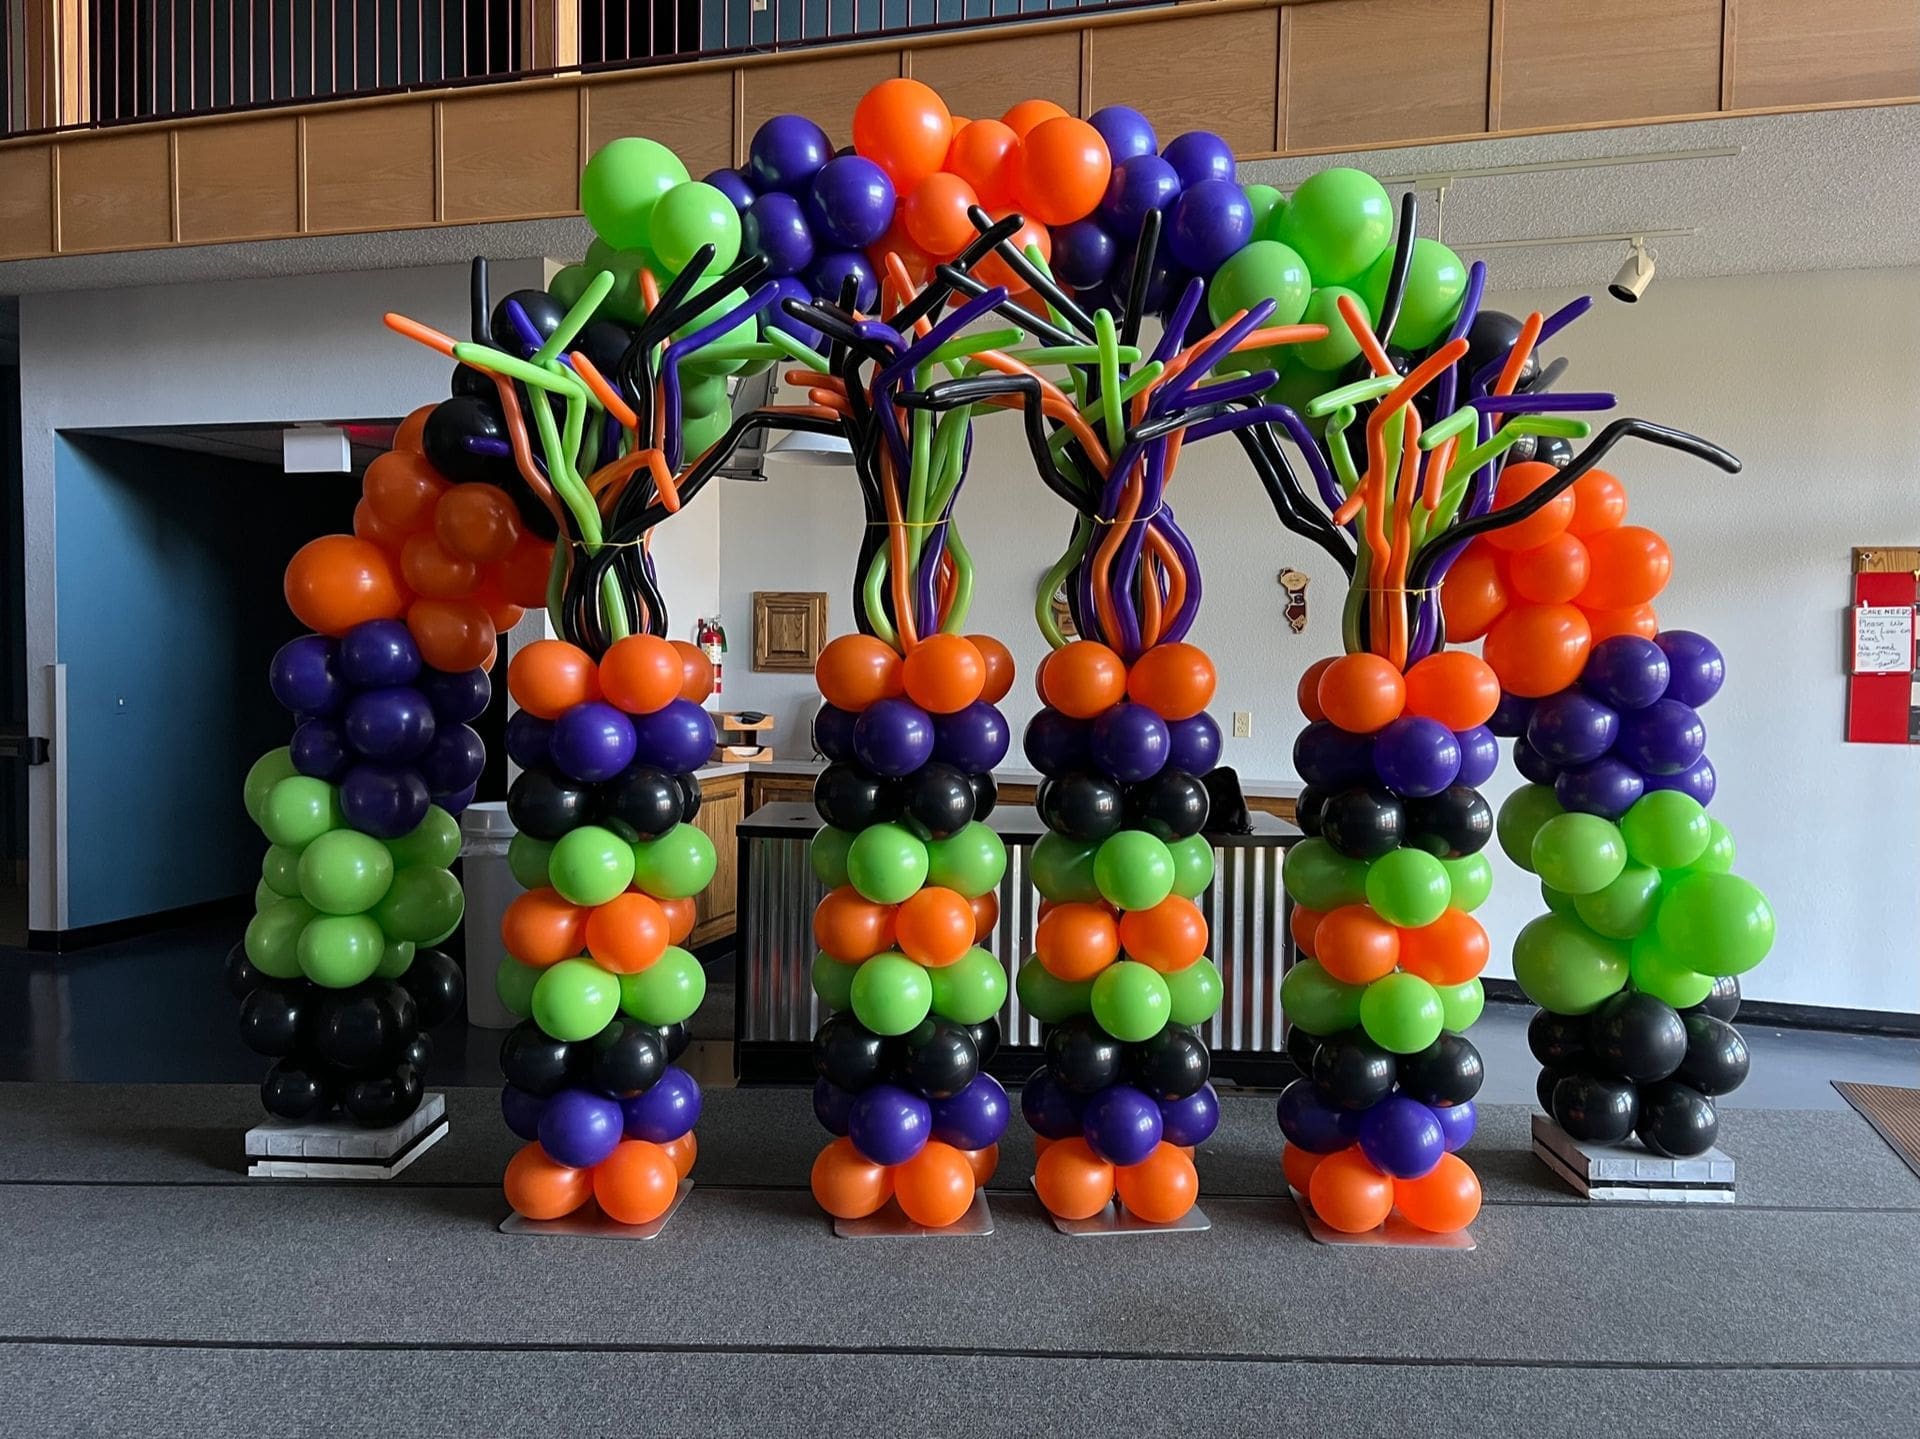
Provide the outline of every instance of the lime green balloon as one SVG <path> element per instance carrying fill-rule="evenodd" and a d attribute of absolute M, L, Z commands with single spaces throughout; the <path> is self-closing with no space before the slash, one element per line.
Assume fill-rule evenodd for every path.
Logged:
<path fill-rule="evenodd" d="M 1448 1032 L 1463 1033 L 1479 1020 L 1485 1005 L 1484 988 L 1480 979 L 1475 978 L 1456 985 L 1434 987 L 1442 1005 L 1444 1027 Z"/>
<path fill-rule="evenodd" d="M 526 833 L 517 833 L 509 843 L 507 851 L 508 864 L 516 881 L 524 889 L 534 889 L 549 886 L 549 863 L 554 843 L 538 839 Z"/>
<path fill-rule="evenodd" d="M 1021 1008 L 1043 1024 L 1056 1024 L 1074 1015 L 1090 1013 L 1093 980 L 1066 981 L 1054 976 L 1034 957 L 1029 957 L 1019 968 L 1016 987 Z"/>
<path fill-rule="evenodd" d="M 645 137 L 621 137 L 606 144 L 591 157 L 580 175 L 579 204 L 596 233 L 614 247 L 624 249 L 647 244 L 653 208 L 666 194 L 691 178 L 684 164 L 669 148 Z"/>
<path fill-rule="evenodd" d="M 562 897 L 575 905 L 596 906 L 610 902 L 635 881 L 637 846 L 629 845 L 611 830 L 597 825 L 585 825 L 569 832 L 556 842 L 548 864 L 552 884 Z"/>
<path fill-rule="evenodd" d="M 1657 869 L 1675 869 L 1693 864 L 1705 853 L 1713 837 L 1713 822 L 1697 799 L 1675 790 L 1649 790 L 1627 810 L 1618 823 L 1629 853 L 1636 862 Z"/>
<path fill-rule="evenodd" d="M 690 181 L 675 186 L 657 199 L 651 210 L 647 243 L 666 267 L 676 275 L 687 267 L 701 246 L 714 245 L 715 253 L 705 268 L 709 271 L 725 270 L 739 255 L 742 231 L 739 213 L 722 191 L 702 181 Z"/>
<path fill-rule="evenodd" d="M 1257 240 L 1268 240 L 1276 238 L 1272 232 L 1286 203 L 1285 198 L 1277 188 L 1263 184 L 1250 184 L 1243 187 L 1253 218 L 1252 237 Z"/>
<path fill-rule="evenodd" d="M 1337 385 L 1337 377 L 1303 366 L 1289 356 L 1287 365 L 1279 370 L 1277 382 L 1265 391 L 1265 397 L 1272 402 L 1286 405 L 1297 413 L 1310 432 L 1317 437 L 1323 437 L 1326 426 L 1326 417 L 1316 417 L 1307 413 L 1311 401 Z"/>
<path fill-rule="evenodd" d="M 321 914 L 309 922 L 299 936 L 296 950 L 300 971 L 315 983 L 328 988 L 349 988 L 373 976 L 386 952 L 387 937 L 372 917 L 362 914 Z"/>
<path fill-rule="evenodd" d="M 1496 833 L 1502 850 L 1510 860 L 1523 869 L 1533 872 L 1532 849 L 1534 838 L 1541 826 L 1565 812 L 1551 786 L 1531 784 L 1514 791 L 1501 803 L 1496 822 Z"/>
<path fill-rule="evenodd" d="M 336 787 L 316 778 L 297 775 L 277 781 L 267 792 L 261 804 L 258 824 L 272 844 L 301 850 L 321 835 L 341 826 L 343 820 Z"/>
<path fill-rule="evenodd" d="M 1094 881 L 1101 897 L 1122 910 L 1149 910 L 1170 896 L 1175 876 L 1174 862 L 1165 842 L 1144 830 L 1121 830 L 1100 843 L 1093 860 Z"/>
<path fill-rule="evenodd" d="M 1337 980 L 1327 973 L 1317 960 L 1301 960 L 1286 971 L 1281 987 L 1281 1001 L 1285 1019 L 1309 1033 L 1324 1036 L 1350 1029 L 1359 1024 L 1362 987 Z"/>
<path fill-rule="evenodd" d="M 1006 972 L 997 959 L 979 946 L 970 947 L 957 962 L 931 970 L 933 1013 L 962 1024 L 979 1024 L 996 1015 L 1006 1004 L 1009 988 Z"/>
<path fill-rule="evenodd" d="M 1377 858 L 1367 868 L 1364 884 L 1365 899 L 1387 922 L 1406 928 L 1422 928 L 1434 922 L 1447 909 L 1451 895 L 1451 883 L 1447 870 L 1437 857 L 1421 849 L 1402 847 Z"/>
<path fill-rule="evenodd" d="M 1196 901 L 1213 881 L 1215 870 L 1215 857 L 1212 844 L 1204 835 L 1196 834 L 1166 845 L 1174 865 L 1173 894 Z"/>
<path fill-rule="evenodd" d="M 547 292 L 565 309 L 570 309 L 579 302 L 593 276 L 585 264 L 576 263 L 564 266 L 555 273 L 548 283 Z"/>
<path fill-rule="evenodd" d="M 1273 326 L 1294 324 L 1304 312 L 1313 288 L 1313 278 L 1304 259 L 1287 245 L 1271 240 L 1254 240 L 1225 261 L 1215 273 L 1207 290 L 1208 313 L 1216 325 L 1225 323 L 1240 311 L 1250 310 L 1265 300 L 1273 300 L 1275 309 L 1262 324 Z"/>
<path fill-rule="evenodd" d="M 1122 960 L 1108 966 L 1093 981 L 1090 999 L 1094 1018 L 1103 1030 L 1121 1042 L 1138 1043 L 1157 1035 L 1171 1017 L 1171 994 L 1164 976 L 1148 966 L 1133 960 Z"/>
<path fill-rule="evenodd" d="M 614 267 L 615 258 L 620 252 L 619 248 L 596 236 L 589 242 L 582 264 L 591 277 Z"/>
<path fill-rule="evenodd" d="M 530 999 L 532 1017 L 543 1032 L 555 1039 L 573 1043 L 594 1037 L 612 1021 L 621 1005 L 624 980 L 645 977 L 636 974 L 617 978 L 586 959 L 566 959 L 545 968 L 534 982 Z M 667 960 L 664 955 L 646 974 Z"/>
<path fill-rule="evenodd" d="M 1629 855 L 1619 827 L 1601 816 L 1585 813 L 1565 813 L 1549 819 L 1535 833 L 1531 851 L 1531 868 L 1551 887 L 1574 896 L 1594 893 L 1612 883 L 1624 870 Z"/>
<path fill-rule="evenodd" d="M 461 834 L 459 824 L 449 812 L 437 805 L 431 805 L 419 825 L 403 836 L 385 842 L 396 867 L 430 865 L 442 868 L 450 867 L 461 854 Z"/>
<path fill-rule="evenodd" d="M 435 945 L 449 936 L 458 926 L 464 911 L 464 896 L 459 883 L 448 870 L 430 866 L 414 866 L 396 870 L 391 886 L 371 914 L 389 938 L 407 940 L 423 946 Z"/>
<path fill-rule="evenodd" d="M 380 840 L 344 827 L 319 836 L 302 850 L 298 870 L 301 895 L 321 913 L 342 915 L 362 913 L 374 907 L 390 888 L 395 871 L 394 858 Z"/>
<path fill-rule="evenodd" d="M 846 853 L 847 880 L 865 899 L 878 904 L 899 904 L 916 892 L 929 880 L 930 860 L 927 844 L 897 822 L 871 825 L 855 836 Z"/>
<path fill-rule="evenodd" d="M 995 889 L 1005 872 L 1007 863 L 1005 843 L 996 832 L 982 822 L 972 821 L 949 837 L 927 844 L 928 866 L 927 883 L 951 889 L 970 900 Z"/>
<path fill-rule="evenodd" d="M 282 781 L 298 774 L 286 746 L 265 753 L 251 766 L 243 784 L 243 803 L 249 817 L 255 824 L 264 827 L 264 807 L 268 793 Z"/>
<path fill-rule="evenodd" d="M 858 966 L 850 984 L 850 1001 L 855 1016 L 862 1025 L 877 1034 L 892 1036 L 907 1033 L 926 1019 L 933 1005 L 934 988 L 928 970 L 902 954 L 890 951 L 871 957 Z"/>
<path fill-rule="evenodd" d="M 1190 1026 L 1199 1026 L 1212 1019 L 1220 1011 L 1224 993 L 1222 980 L 1218 969 L 1209 958 L 1203 956 L 1181 969 L 1164 975 L 1170 995 L 1170 1017 L 1174 1022 Z"/>
<path fill-rule="evenodd" d="M 717 853 L 711 837 L 695 826 L 682 821 L 656 839 L 642 841 L 629 847 L 633 862 L 632 881 L 650 895 L 670 899 L 693 897 L 704 891 L 711 882 L 717 869 Z M 561 848 L 573 837 L 571 833 L 559 842 Z"/>
<path fill-rule="evenodd" d="M 1731 872 L 1736 856 L 1735 842 L 1729 829 L 1718 820 L 1710 820 L 1710 840 L 1704 852 L 1686 868 L 1693 872 L 1725 874 Z"/>
<path fill-rule="evenodd" d="M 1301 366 L 1330 376 L 1351 364 L 1360 354 L 1360 343 L 1339 310 L 1339 298 L 1346 297 L 1358 307 L 1363 323 L 1371 328 L 1371 312 L 1362 298 L 1352 290 L 1339 286 L 1323 286 L 1312 293 L 1301 318 L 1304 323 L 1325 325 L 1329 332 L 1326 338 L 1291 347 L 1293 356 Z"/>
<path fill-rule="evenodd" d="M 723 408 L 700 413 L 682 413 L 682 441 L 684 454 L 695 458 L 710 449 L 723 438 L 733 423 L 733 416 L 727 408 Z"/>
<path fill-rule="evenodd" d="M 1275 237 L 1294 248 L 1310 268 L 1317 284 L 1343 284 L 1368 271 L 1383 254 L 1390 258 L 1395 229 L 1394 206 L 1382 183 L 1366 172 L 1347 167 L 1332 167 L 1307 178 L 1295 191 L 1275 225 Z"/>
<path fill-rule="evenodd" d="M 662 267 L 657 259 L 645 247 L 617 250 L 608 257 L 605 271 L 613 276 L 614 283 L 601 305 L 600 314 L 632 325 L 642 324 L 647 314 L 642 272 L 651 272 L 658 279 Z"/>
<path fill-rule="evenodd" d="M 1094 861 L 1101 845 L 1072 839 L 1050 830 L 1035 843 L 1029 859 L 1029 869 L 1034 883 L 1041 895 L 1056 902 L 1095 902 L 1103 898 L 1094 873 Z"/>
<path fill-rule="evenodd" d="M 1578 913 L 1574 896 L 1558 890 L 1542 882 L 1539 887 L 1542 899 L 1552 913 L 1573 917 L 1577 917 Z"/>
<path fill-rule="evenodd" d="M 699 1008 L 706 994 L 707 984 L 704 968 L 692 953 L 677 945 L 669 945 L 653 965 L 638 973 L 620 976 L 618 986 L 618 1006 L 629 1016 L 644 1023 L 659 1026 L 679 1023 L 690 1018 Z"/>
<path fill-rule="evenodd" d="M 1777 924 L 1769 902 L 1759 888 L 1738 875 L 1695 872 L 1678 877 L 1661 900 L 1656 921 L 1657 932 L 1663 947 L 1702 974 L 1719 977 L 1742 974 L 1758 965 L 1771 949 Z"/>
<path fill-rule="evenodd" d="M 728 313 L 745 304 L 748 298 L 744 290 L 735 289 L 728 292 L 701 313 L 683 324 L 673 332 L 675 338 L 686 338 L 720 320 Z M 729 374 L 738 372 L 745 364 L 744 360 L 716 360 L 697 351 L 688 355 L 682 362 L 693 374 Z M 716 338 L 715 344 L 743 344 L 753 342 L 758 336 L 757 318 L 750 313 Z"/>
<path fill-rule="evenodd" d="M 688 376 L 681 388 L 683 414 L 689 411 L 703 413 L 728 408 L 728 382 L 723 374 Z"/>
<path fill-rule="evenodd" d="M 287 898 L 301 893 L 298 870 L 301 852 L 276 845 L 269 847 L 262 861 L 262 881 L 279 896 Z"/>
<path fill-rule="evenodd" d="M 542 971 L 507 954 L 502 960 L 495 977 L 495 992 L 501 1003 L 509 1012 L 521 1018 L 529 1017 L 532 1012 L 532 994 Z"/>
<path fill-rule="evenodd" d="M 1457 317 L 1468 279 L 1465 265 L 1452 250 L 1437 241 L 1421 238 L 1415 240 L 1400 313 L 1389 340 L 1394 346 L 1422 351 L 1439 339 Z M 1381 314 L 1394 255 L 1390 247 L 1369 269 L 1358 287 L 1367 300 L 1371 315 Z"/>
<path fill-rule="evenodd" d="M 276 903 L 283 897 L 263 878 L 257 882 L 253 895 L 253 907 L 256 914 Z"/>
<path fill-rule="evenodd" d="M 1513 954 L 1514 975 L 1530 999 L 1541 1007 L 1562 1014 L 1583 1014 L 1591 1011 L 1624 987 L 1628 976 L 1627 949 L 1623 943 L 1597 935 L 1577 919 L 1551 913 L 1531 921 L 1515 939 Z"/>
<path fill-rule="evenodd" d="M 829 890 L 848 883 L 847 855 L 855 836 L 853 832 L 831 826 L 823 826 L 816 834 L 810 844 L 809 855 L 812 870 L 817 880 Z"/>
<path fill-rule="evenodd" d="M 1633 988 L 1653 996 L 1679 1010 L 1702 1003 L 1712 991 L 1715 978 L 1694 971 L 1678 960 L 1661 945 L 1657 933 L 1648 929 L 1635 938 L 1629 950 L 1629 977 Z"/>
<path fill-rule="evenodd" d="M 1444 1026 L 1444 1012 L 1440 997 L 1431 983 L 1411 973 L 1393 972 L 1365 985 L 1360 1002 L 1360 1021 L 1365 1034 L 1377 1045 L 1395 1054 L 1411 1054 L 1426 1048 L 1438 1038 Z"/>
<path fill-rule="evenodd" d="M 1440 862 L 1447 871 L 1452 888 L 1452 906 L 1466 912 L 1471 912 L 1479 908 L 1491 894 L 1493 883 L 1493 869 L 1485 853 L 1477 853 L 1444 859 Z"/>
<path fill-rule="evenodd" d="M 1632 939 L 1653 922 L 1662 886 L 1660 870 L 1641 864 L 1628 864 L 1616 879 L 1602 889 L 1575 897 L 1574 908 L 1581 920 L 1597 933 L 1614 939 Z"/>
<path fill-rule="evenodd" d="M 290 897 L 259 911 L 248 923 L 244 937 L 244 947 L 248 958 L 262 973 L 276 979 L 295 979 L 302 974 L 297 952 L 298 939 L 305 928 L 318 914 L 303 898 Z"/>
<path fill-rule="evenodd" d="M 817 951 L 812 963 L 810 974 L 811 985 L 817 997 L 828 1009 L 838 1011 L 848 1009 L 851 1005 L 852 986 L 859 966 L 839 961 L 823 951 Z"/>
<path fill-rule="evenodd" d="M 417 946 L 408 941 L 387 940 L 381 960 L 374 971 L 377 977 L 396 980 L 410 969 L 417 953 Z"/>
<path fill-rule="evenodd" d="M 1296 902 L 1323 913 L 1342 905 L 1362 902 L 1365 898 L 1368 870 L 1366 862 L 1342 855 L 1323 839 L 1315 837 L 1297 842 L 1287 850 L 1282 869 L 1283 884 L 1286 891 Z"/>

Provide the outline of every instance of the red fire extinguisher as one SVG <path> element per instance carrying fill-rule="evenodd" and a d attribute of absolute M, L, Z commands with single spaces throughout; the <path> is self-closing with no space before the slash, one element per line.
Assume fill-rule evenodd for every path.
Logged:
<path fill-rule="evenodd" d="M 695 643 L 712 665 L 714 678 L 713 691 L 716 697 L 723 691 L 723 661 L 727 648 L 725 629 L 719 616 L 698 618 L 696 622 Z"/>

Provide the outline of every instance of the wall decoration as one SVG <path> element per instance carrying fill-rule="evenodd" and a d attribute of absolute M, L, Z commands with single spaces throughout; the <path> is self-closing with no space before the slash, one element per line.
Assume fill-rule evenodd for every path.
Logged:
<path fill-rule="evenodd" d="M 754 592 L 752 599 L 752 667 L 756 672 L 811 673 L 825 643 L 827 632 L 827 595 L 819 592 Z"/>

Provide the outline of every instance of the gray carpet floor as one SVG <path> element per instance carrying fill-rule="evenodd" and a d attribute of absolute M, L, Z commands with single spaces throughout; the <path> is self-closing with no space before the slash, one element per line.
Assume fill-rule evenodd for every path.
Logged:
<path fill-rule="evenodd" d="M 1910 1434 L 1920 1394 L 1920 1182 L 1852 1112 L 1728 1111 L 1721 1142 L 1740 1162 L 1741 1203 L 1731 1208 L 1588 1208 L 1557 1187 L 1527 1152 L 1526 1111 L 1490 1106 L 1470 1153 L 1488 1192 L 1474 1252 L 1336 1249 L 1313 1244 L 1281 1190 L 1271 1098 L 1229 1097 L 1221 1130 L 1198 1156 L 1211 1232 L 1149 1240 L 1066 1241 L 1023 1189 L 1032 1153 L 1016 1121 L 993 1192 L 994 1236 L 903 1244 L 836 1241 L 803 1188 L 818 1138 L 803 1091 L 710 1091 L 695 1192 L 659 1241 L 642 1245 L 501 1236 L 498 1173 L 513 1147 L 487 1090 L 451 1090 L 452 1134 L 392 1185 L 275 1185 L 242 1178 L 239 1134 L 254 1116 L 250 1090 L 234 1086 L 0 1086 L 0 1434 L 356 1434 L 791 1433 L 1073 1434 L 1141 1430 L 1289 1435 Z"/>

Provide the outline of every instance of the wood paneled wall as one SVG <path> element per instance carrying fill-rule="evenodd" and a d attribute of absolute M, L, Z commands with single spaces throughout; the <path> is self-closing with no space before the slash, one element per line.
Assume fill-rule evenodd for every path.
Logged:
<path fill-rule="evenodd" d="M 579 166 L 594 149 L 616 135 L 645 132 L 676 148 L 695 174 L 742 159 L 748 137 L 766 116 L 793 108 L 814 115 L 843 143 L 857 98 L 877 80 L 907 73 L 939 87 L 960 115 L 989 116 L 1032 94 L 1085 114 L 1115 101 L 1140 107 L 1166 132 L 1201 126 L 1221 131 L 1245 158 L 1764 111 L 1920 101 L 1920 3 L 1910 0 L 1200 0 L 1176 7 L 1022 22 L 997 28 L 645 70 L 562 76 L 455 91 L 357 100 L 0 142 L 0 259 L 573 214 Z"/>

